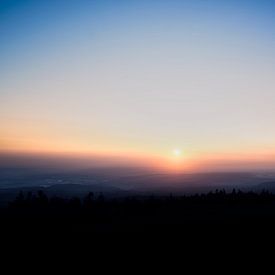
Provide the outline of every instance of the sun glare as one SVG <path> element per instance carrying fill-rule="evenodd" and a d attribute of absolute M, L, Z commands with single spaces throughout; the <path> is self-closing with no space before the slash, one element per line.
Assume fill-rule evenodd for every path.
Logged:
<path fill-rule="evenodd" d="M 180 149 L 174 149 L 173 151 L 173 155 L 177 157 L 181 156 L 182 153 Z"/>

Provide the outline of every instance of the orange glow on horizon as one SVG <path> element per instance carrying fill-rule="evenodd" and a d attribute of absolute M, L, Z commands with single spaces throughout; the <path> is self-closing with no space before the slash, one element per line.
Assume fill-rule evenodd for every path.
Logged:
<path fill-rule="evenodd" d="M 69 142 L 65 142 L 58 144 L 58 142 L 52 143 L 48 140 L 44 142 L 36 140 L 30 140 L 21 143 L 13 142 L 6 143 L 0 140 L 0 153 L 13 154 L 51 156 L 59 156 L 69 158 L 96 159 L 100 159 L 103 167 L 105 162 L 109 164 L 131 166 L 139 166 L 151 168 L 160 172 L 171 173 L 180 173 L 202 171 L 207 170 L 220 170 L 247 169 L 251 167 L 256 168 L 274 167 L 275 161 L 275 150 L 269 150 L 242 151 L 234 152 L 230 151 L 218 152 L 202 152 L 189 150 L 176 148 L 168 150 L 140 150 L 139 148 L 133 149 L 112 146 L 99 146 L 89 147 L 85 145 L 77 145 Z"/>

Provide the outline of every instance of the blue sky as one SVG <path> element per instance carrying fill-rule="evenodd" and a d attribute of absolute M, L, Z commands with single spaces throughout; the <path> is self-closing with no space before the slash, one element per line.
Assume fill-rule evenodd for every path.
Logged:
<path fill-rule="evenodd" d="M 75 43 L 77 38 L 81 43 L 97 41 L 97 35 L 102 35 L 105 40 L 115 39 L 115 35 L 125 34 L 128 40 L 137 37 L 141 32 L 145 35 L 155 35 L 162 39 L 166 39 L 166 35 L 172 31 L 171 38 L 181 34 L 188 30 L 187 34 L 198 35 L 220 35 L 215 39 L 224 40 L 229 35 L 234 35 L 239 39 L 254 38 L 256 43 L 261 43 L 258 38 L 266 39 L 274 44 L 274 13 L 275 5 L 274 1 L 172 1 L 69 1 L 6 1 L 0 2 L 1 57 L 9 64 L 13 59 L 22 58 L 30 52 L 37 56 L 43 52 L 47 54 Z M 267 41 L 262 41 L 264 47 Z M 240 37 L 245 34 L 249 37 Z"/>

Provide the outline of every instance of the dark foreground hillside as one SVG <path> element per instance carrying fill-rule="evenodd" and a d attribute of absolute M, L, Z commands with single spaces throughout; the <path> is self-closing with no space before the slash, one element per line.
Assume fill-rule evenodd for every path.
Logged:
<path fill-rule="evenodd" d="M 124 199 L 105 199 L 103 195 L 95 196 L 90 192 L 82 201 L 78 198 L 66 199 L 55 197 L 49 198 L 41 191 L 36 194 L 28 193 L 20 193 L 16 199 L 8 207 L 2 208 L 0 216 L 2 236 L 20 237 L 33 236 L 41 236 L 45 238 L 53 236 L 87 236 L 95 238 L 99 236 L 109 236 L 128 235 L 136 237 L 145 236 L 162 236 L 162 239 L 172 237 L 188 238 L 193 235 L 200 237 L 209 233 L 228 234 L 233 235 L 250 234 L 256 237 L 260 235 L 273 237 L 275 230 L 275 195 L 265 192 L 258 194 L 252 192 L 248 193 L 238 192 L 227 193 L 223 191 L 218 191 L 204 195 L 183 196 L 179 197 L 170 196 L 164 197 L 131 197 Z"/>

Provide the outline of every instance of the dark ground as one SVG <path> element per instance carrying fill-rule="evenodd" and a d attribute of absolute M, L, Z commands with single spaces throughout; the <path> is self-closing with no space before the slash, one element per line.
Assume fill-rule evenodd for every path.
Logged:
<path fill-rule="evenodd" d="M 42 192 L 34 193 L 21 193 L 9 206 L 0 208 L 1 232 L 1 250 L 12 259 L 13 263 L 10 267 L 16 265 L 18 258 L 22 258 L 29 266 L 35 264 L 37 257 L 41 263 L 40 269 L 52 264 L 53 254 L 59 264 L 69 265 L 84 258 L 93 266 L 100 262 L 102 271 L 108 267 L 115 268 L 110 263 L 111 258 L 119 269 L 130 261 L 133 265 L 127 272 L 131 273 L 139 267 L 142 259 L 146 259 L 157 267 L 167 262 L 169 257 L 184 269 L 194 261 L 193 271 L 199 267 L 206 268 L 201 261 L 207 259 L 208 265 L 217 267 L 217 263 L 225 262 L 226 269 L 235 263 L 237 257 L 245 264 L 245 258 L 249 257 L 249 266 L 252 267 L 263 254 L 266 260 L 273 257 L 275 234 L 275 195 L 267 192 L 257 193 L 250 192 L 246 193 L 235 191 L 228 193 L 224 191 L 216 191 L 205 195 L 199 195 L 175 197 L 171 196 L 155 197 L 130 197 L 122 199 L 106 199 L 102 196 L 94 196 L 91 192 L 82 200 L 78 198 L 67 199 L 55 197 L 49 198 Z M 24 266 L 19 266 L 22 272 Z M 168 270 L 171 274 L 172 266 Z"/>
<path fill-rule="evenodd" d="M 147 236 L 156 237 L 160 236 L 164 239 L 176 238 L 189 240 L 192 235 L 198 239 L 210 233 L 216 232 L 216 235 L 224 234 L 224 238 L 228 238 L 233 235 L 239 236 L 243 234 L 245 236 L 252 235 L 253 238 L 275 237 L 275 195 L 265 192 L 259 194 L 251 192 L 246 193 L 240 192 L 225 193 L 225 191 L 217 191 L 203 195 L 198 195 L 175 197 L 171 196 L 163 197 L 132 197 L 121 199 L 105 199 L 103 195 L 95 196 L 91 192 L 82 200 L 78 198 L 64 199 L 56 197 L 49 198 L 41 191 L 36 194 L 29 193 L 27 194 L 21 193 L 9 206 L 0 208 L 1 230 L 1 236 L 24 238 L 32 236 L 44 236 L 44 238 L 50 238 L 58 235 L 63 236 L 67 235 L 76 237 L 85 235 L 89 238 L 96 238 L 100 236 L 110 237 L 119 235 L 136 237 Z"/>

